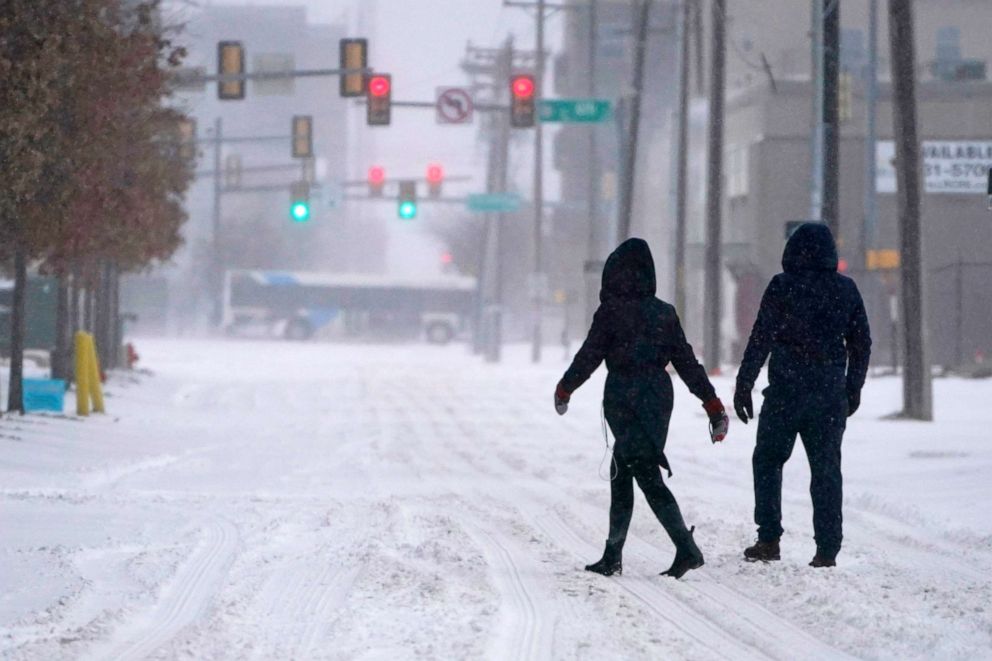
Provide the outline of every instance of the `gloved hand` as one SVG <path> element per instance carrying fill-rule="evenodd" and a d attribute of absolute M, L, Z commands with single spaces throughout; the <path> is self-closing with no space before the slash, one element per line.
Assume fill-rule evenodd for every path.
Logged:
<path fill-rule="evenodd" d="M 857 411 L 860 406 L 861 396 L 860 390 L 856 391 L 850 392 L 847 393 L 848 407 L 848 417 L 852 416 Z"/>
<path fill-rule="evenodd" d="M 702 404 L 709 417 L 711 441 L 713 443 L 721 442 L 725 439 L 729 429 L 729 418 L 726 413 L 725 407 L 719 398 L 714 398 Z"/>
<path fill-rule="evenodd" d="M 554 397 L 554 403 L 556 412 L 560 415 L 564 415 L 567 411 L 570 398 L 570 393 L 564 390 L 564 389 L 560 381 L 556 387 Z"/>
<path fill-rule="evenodd" d="M 734 401 L 734 405 L 735 411 L 739 419 L 746 424 L 749 420 L 754 418 L 752 396 L 750 391 L 739 387 L 735 390 Z"/>

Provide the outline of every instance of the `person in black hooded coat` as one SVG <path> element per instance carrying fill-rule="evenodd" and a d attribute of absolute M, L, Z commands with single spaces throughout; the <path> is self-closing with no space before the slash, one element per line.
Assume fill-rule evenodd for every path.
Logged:
<path fill-rule="evenodd" d="M 863 300 L 854 281 L 838 273 L 838 255 L 831 231 L 823 224 L 809 223 L 801 225 L 787 242 L 782 259 L 783 272 L 775 276 L 766 289 L 738 373 L 734 405 L 738 416 L 745 423 L 754 418 L 751 391 L 765 361 L 769 357 L 769 381 L 758 423 L 757 441 L 752 460 L 758 542 L 744 551 L 748 560 L 778 560 L 780 556 L 782 467 L 791 455 L 797 434 L 801 436 L 810 465 L 814 531 L 817 551 L 811 565 L 817 567 L 833 566 L 842 541 L 842 494 L 841 445 L 847 418 L 857 410 L 868 367 L 872 342 Z"/>
<path fill-rule="evenodd" d="M 655 268 L 650 250 L 645 240 L 633 238 L 624 242 L 609 256 L 603 271 L 599 305 L 587 337 L 556 388 L 555 400 L 559 413 L 564 413 L 570 396 L 605 360 L 608 372 L 603 399 L 604 414 L 616 439 L 614 449 L 615 475 L 611 475 L 610 531 L 602 560 L 585 568 L 606 575 L 622 572 L 621 554 L 631 518 L 634 496 L 633 483 L 636 479 L 650 506 L 676 546 L 675 562 L 666 573 L 677 578 L 703 564 L 703 557 L 684 522 L 676 500 L 663 481 L 659 465 L 672 473 L 664 451 L 673 403 L 673 384 L 665 368 L 670 362 L 694 395 L 701 399 L 715 429 L 714 442 L 724 438 L 728 422 L 724 408 L 685 337 L 675 307 L 656 298 Z"/>

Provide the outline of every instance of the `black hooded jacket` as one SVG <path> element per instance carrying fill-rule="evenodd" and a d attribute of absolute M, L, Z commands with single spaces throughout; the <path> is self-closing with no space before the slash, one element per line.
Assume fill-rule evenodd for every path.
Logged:
<path fill-rule="evenodd" d="M 782 260 L 783 272 L 773 278 L 765 291 L 756 321 L 746 348 L 737 379 L 737 389 L 751 390 L 769 353 L 769 393 L 788 397 L 809 395 L 832 396 L 860 392 L 868 370 L 871 342 L 868 320 L 862 298 L 854 281 L 838 273 L 838 255 L 832 234 L 824 224 L 807 223 L 799 227 L 786 244 Z"/>
<path fill-rule="evenodd" d="M 672 383 L 665 366 L 671 363 L 692 393 L 704 402 L 716 397 L 713 387 L 685 337 L 675 307 L 655 298 L 656 284 L 654 262 L 648 245 L 643 239 L 626 240 L 609 256 L 603 271 L 600 302 L 587 337 L 562 379 L 562 388 L 571 393 L 584 383 L 604 360 L 609 371 L 604 394 L 604 411 L 617 439 L 616 452 L 629 457 L 650 457 L 667 467 L 663 452 L 673 401 Z"/>

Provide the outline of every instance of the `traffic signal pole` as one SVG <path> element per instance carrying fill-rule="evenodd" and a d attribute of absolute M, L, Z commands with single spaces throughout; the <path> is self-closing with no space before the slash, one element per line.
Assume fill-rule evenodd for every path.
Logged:
<path fill-rule="evenodd" d="M 212 322 L 214 326 L 220 325 L 222 310 L 221 271 L 222 263 L 220 230 L 222 209 L 221 208 L 222 180 L 221 176 L 214 176 L 214 196 L 212 210 L 212 267 L 210 271 L 211 289 L 213 296 Z M 213 131 L 214 145 L 214 171 L 220 174 L 222 167 L 222 118 L 216 117 Z"/>
<path fill-rule="evenodd" d="M 546 276 L 543 270 L 543 133 L 542 121 L 538 120 L 535 125 L 533 201 L 534 205 L 534 267 L 532 287 L 533 309 L 532 349 L 531 358 L 534 363 L 540 362 L 542 349 L 542 298 L 544 293 Z M 544 91 L 544 46 L 545 0 L 538 0 L 536 20 L 536 66 L 535 75 L 536 81 L 535 100 L 541 99 Z"/>

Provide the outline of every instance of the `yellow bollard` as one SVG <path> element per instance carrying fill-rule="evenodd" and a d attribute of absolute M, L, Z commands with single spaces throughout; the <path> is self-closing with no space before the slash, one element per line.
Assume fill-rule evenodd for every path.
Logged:
<path fill-rule="evenodd" d="M 88 363 L 89 353 L 85 333 L 81 331 L 75 333 L 74 339 L 77 416 L 88 416 L 90 412 L 89 367 Z"/>
<path fill-rule="evenodd" d="M 89 367 L 88 384 L 94 412 L 101 413 L 105 413 L 105 409 L 100 374 L 99 360 L 96 349 L 94 338 L 91 334 L 87 334 L 87 341 L 89 352 L 88 369 Z"/>

